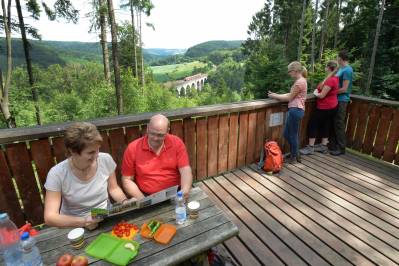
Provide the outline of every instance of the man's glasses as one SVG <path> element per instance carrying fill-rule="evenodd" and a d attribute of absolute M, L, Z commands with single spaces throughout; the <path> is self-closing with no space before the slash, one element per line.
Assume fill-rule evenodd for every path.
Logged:
<path fill-rule="evenodd" d="M 167 133 L 162 133 L 148 132 L 148 133 L 150 136 L 160 138 L 164 138 L 165 137 Z"/>

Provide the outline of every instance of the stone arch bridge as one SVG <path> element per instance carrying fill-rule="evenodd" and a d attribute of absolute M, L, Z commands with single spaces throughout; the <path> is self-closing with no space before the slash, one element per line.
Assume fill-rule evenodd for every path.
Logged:
<path fill-rule="evenodd" d="M 187 77 L 182 80 L 178 81 L 177 86 L 176 84 L 176 89 L 179 95 L 187 95 L 188 90 L 192 88 L 194 88 L 198 90 L 196 91 L 201 91 L 208 76 L 207 74 L 198 74 L 191 76 Z"/>

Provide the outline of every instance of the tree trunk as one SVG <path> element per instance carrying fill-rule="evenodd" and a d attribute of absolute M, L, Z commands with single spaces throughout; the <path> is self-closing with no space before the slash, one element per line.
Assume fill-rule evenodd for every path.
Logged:
<path fill-rule="evenodd" d="M 111 82 L 110 66 L 109 61 L 109 55 L 107 39 L 107 27 L 106 18 L 105 5 L 104 0 L 99 0 L 99 9 L 100 31 L 101 29 L 100 36 L 100 41 L 102 48 L 103 57 L 104 77 L 106 81 L 107 81 L 109 85 Z"/>
<path fill-rule="evenodd" d="M 287 27 L 284 33 L 284 44 L 283 57 L 286 58 L 287 58 L 288 45 L 289 29 L 288 27 Z"/>
<path fill-rule="evenodd" d="M 300 35 L 298 43 L 298 48 L 297 61 L 300 61 L 301 57 L 302 49 L 302 42 L 303 38 L 304 24 L 306 8 L 306 0 L 303 0 L 303 6 L 301 18 L 301 22 Z"/>
<path fill-rule="evenodd" d="M 338 37 L 340 29 L 340 25 L 339 27 L 340 21 L 341 5 L 342 1 L 340 0 L 338 0 L 337 7 L 337 13 L 336 28 L 334 37 L 334 41 L 333 48 L 335 49 L 337 47 L 338 41 Z"/>
<path fill-rule="evenodd" d="M 115 87 L 117 103 L 117 109 L 118 115 L 122 114 L 123 112 L 123 102 L 121 88 L 120 70 L 119 61 L 119 54 L 117 36 L 117 30 L 115 18 L 113 5 L 113 1 L 111 0 L 107 0 L 108 5 L 109 21 L 111 25 L 112 48 L 112 54 L 114 73 Z"/>
<path fill-rule="evenodd" d="M 370 88 L 372 79 L 376 53 L 378 45 L 378 41 L 381 27 L 384 10 L 385 4 L 385 0 L 382 0 L 379 14 L 377 24 L 376 30 L 373 47 L 371 59 L 370 64 L 369 73 L 367 82 L 365 92 L 366 95 L 370 95 Z"/>
<path fill-rule="evenodd" d="M 140 38 L 140 42 L 139 40 L 140 45 L 141 57 L 141 82 L 143 90 L 144 93 L 145 81 L 145 76 L 144 61 L 143 50 L 142 33 L 142 22 L 141 11 L 139 14 L 139 22 L 140 22 L 139 26 L 140 34 L 139 32 Z"/>
<path fill-rule="evenodd" d="M 130 0 L 130 8 L 132 25 L 133 39 L 133 58 L 134 66 L 133 64 L 134 70 L 134 76 L 137 77 L 138 77 L 138 67 L 137 56 L 136 37 L 135 21 L 134 12 L 135 12 L 134 9 L 133 0 Z"/>
<path fill-rule="evenodd" d="M 316 0 L 316 4 L 313 16 L 313 20 L 312 35 L 311 53 L 311 69 L 312 73 L 314 73 L 315 55 L 315 39 L 316 27 L 316 23 L 318 11 L 318 6 L 319 0 Z"/>
<path fill-rule="evenodd" d="M 3 13 L 3 17 L 5 36 L 6 40 L 7 60 L 7 69 L 6 78 L 3 83 L 2 72 L 0 68 L 1 82 L 0 108 L 8 127 L 11 128 L 17 127 L 16 126 L 15 120 L 11 113 L 9 109 L 9 91 L 11 82 L 12 66 L 12 55 L 11 34 L 11 30 L 10 26 L 11 18 L 11 0 L 8 0 L 7 8 L 6 9 L 4 0 L 1 0 L 1 2 Z"/>
<path fill-rule="evenodd" d="M 327 24 L 329 12 L 330 0 L 326 0 L 326 4 L 325 17 L 323 23 L 321 34 L 320 46 L 319 57 L 320 62 L 322 59 L 324 48 L 324 41 L 327 29 Z"/>
<path fill-rule="evenodd" d="M 42 124 L 41 120 L 41 116 L 39 104 L 37 91 L 35 86 L 34 83 L 33 73 L 32 68 L 30 50 L 30 45 L 27 39 L 25 27 L 24 20 L 20 3 L 20 0 L 16 0 L 16 7 L 18 15 L 19 22 L 19 26 L 21 33 L 22 40 L 25 56 L 28 75 L 29 83 L 31 88 L 31 92 L 34 103 L 36 118 L 37 124 L 40 125 Z"/>

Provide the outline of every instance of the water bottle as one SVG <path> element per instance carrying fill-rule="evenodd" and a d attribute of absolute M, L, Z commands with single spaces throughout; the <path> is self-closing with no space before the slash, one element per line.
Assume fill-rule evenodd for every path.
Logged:
<path fill-rule="evenodd" d="M 182 191 L 178 191 L 180 192 L 177 192 L 176 203 L 176 207 L 175 211 L 176 215 L 176 223 L 179 224 L 183 224 L 186 220 L 186 208 L 184 200 Z"/>
<path fill-rule="evenodd" d="M 40 253 L 38 248 L 37 248 L 35 239 L 31 237 L 30 236 L 28 232 L 24 232 L 21 237 L 22 260 L 24 266 L 41 266 L 43 265 Z"/>
<path fill-rule="evenodd" d="M 9 219 L 8 213 L 0 213 L 0 254 L 2 255 L 5 265 L 9 266 L 22 265 L 22 257 L 20 245 L 20 239 L 18 229 L 14 223 Z"/>

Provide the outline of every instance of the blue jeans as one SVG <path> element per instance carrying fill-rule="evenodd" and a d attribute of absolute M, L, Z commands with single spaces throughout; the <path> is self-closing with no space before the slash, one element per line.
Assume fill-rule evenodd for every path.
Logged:
<path fill-rule="evenodd" d="M 300 122 L 304 115 L 304 110 L 300 108 L 289 108 L 283 135 L 288 142 L 290 146 L 291 157 L 296 157 L 298 153 L 299 140 L 299 128 Z"/>

